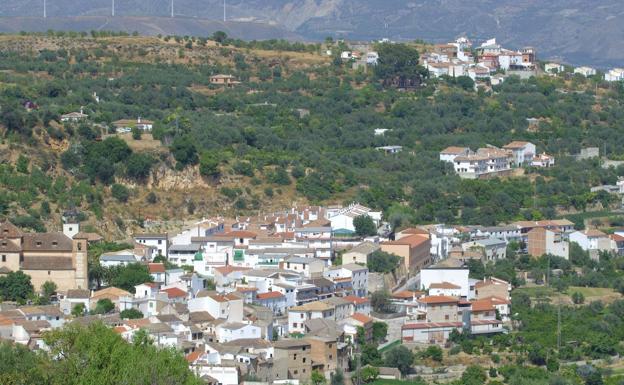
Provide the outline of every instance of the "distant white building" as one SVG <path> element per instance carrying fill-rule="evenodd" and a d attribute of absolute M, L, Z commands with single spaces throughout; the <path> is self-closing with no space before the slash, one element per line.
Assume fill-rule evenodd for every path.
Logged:
<path fill-rule="evenodd" d="M 553 73 L 557 74 L 558 73 L 562 73 L 565 71 L 565 67 L 562 65 L 558 63 L 547 63 L 544 68 L 545 72 L 549 73 Z"/>
<path fill-rule="evenodd" d="M 161 234 L 145 233 L 143 234 L 136 234 L 134 237 L 135 242 L 143 245 L 155 247 L 158 252 L 161 256 L 168 257 L 168 234 Z"/>
<path fill-rule="evenodd" d="M 349 233 L 355 233 L 355 228 L 352 221 L 357 217 L 365 215 L 370 216 L 378 227 L 380 225 L 382 213 L 381 211 L 374 211 L 367 207 L 357 203 L 353 203 L 347 207 L 340 208 L 335 210 L 327 210 L 327 219 L 331 222 L 331 226 L 334 233 L 338 232 Z"/>
<path fill-rule="evenodd" d="M 579 74 L 585 77 L 595 76 L 597 72 L 594 68 L 583 66 L 582 66 L 574 69 L 574 73 L 577 74 Z"/>
<path fill-rule="evenodd" d="M 531 166 L 536 167 L 540 167 L 544 168 L 553 167 L 555 164 L 555 157 L 551 156 L 544 153 L 542 154 L 536 155 L 531 162 Z"/>
<path fill-rule="evenodd" d="M 613 69 L 612 69 L 606 73 L 605 74 L 605 81 L 612 82 L 620 81 L 624 80 L 624 68 L 615 68 Z"/>
<path fill-rule="evenodd" d="M 531 162 L 535 156 L 536 152 L 536 146 L 530 142 L 522 141 L 513 141 L 502 148 L 512 152 L 513 156 L 513 162 L 515 166 L 521 166 Z"/>

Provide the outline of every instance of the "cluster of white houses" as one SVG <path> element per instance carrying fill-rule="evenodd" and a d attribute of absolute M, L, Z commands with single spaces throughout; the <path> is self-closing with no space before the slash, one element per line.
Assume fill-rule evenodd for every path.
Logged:
<path fill-rule="evenodd" d="M 509 50 L 502 47 L 495 39 L 491 39 L 476 47 L 476 55 L 473 54 L 473 45 L 467 38 L 463 37 L 453 42 L 446 44 L 435 45 L 433 51 L 423 55 L 422 62 L 432 76 L 436 77 L 445 76 L 457 77 L 462 76 L 467 76 L 475 80 L 490 78 L 494 84 L 498 81 L 503 81 L 504 76 L 495 74 L 499 72 L 534 74 L 536 63 L 536 53 L 534 48 L 528 47 L 518 51 Z"/>
<path fill-rule="evenodd" d="M 536 146 L 530 142 L 520 141 L 514 141 L 500 148 L 490 146 L 473 151 L 469 148 L 452 146 L 445 149 L 440 152 L 440 160 L 444 162 L 452 163 L 455 171 L 462 178 L 472 179 L 485 178 L 508 175 L 514 167 L 530 166 L 537 167 L 552 167 L 555 163 L 555 158 L 544 153 L 540 154 L 536 154 Z"/>

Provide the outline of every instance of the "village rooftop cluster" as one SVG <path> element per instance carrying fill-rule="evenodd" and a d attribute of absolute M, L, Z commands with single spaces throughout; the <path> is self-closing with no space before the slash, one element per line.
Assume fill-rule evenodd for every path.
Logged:
<path fill-rule="evenodd" d="M 367 342 L 372 338 L 373 325 L 378 322 L 371 310 L 370 293 L 388 290 L 391 311 L 402 314 L 399 325 L 391 324 L 382 346 L 398 340 L 408 346 L 444 345 L 454 331 L 478 336 L 509 332 L 511 319 L 510 283 L 492 276 L 482 280 L 471 279 L 466 265 L 471 259 L 485 262 L 505 259 L 508 242 L 517 242 L 531 256 L 553 255 L 569 259 L 569 242 L 576 242 L 595 259 L 601 250 L 624 254 L 624 231 L 608 235 L 596 230 L 576 231 L 568 220 L 524 221 L 496 227 L 431 225 L 404 229 L 390 237 L 381 213 L 356 203 L 343 207 L 304 207 L 257 217 L 203 219 L 177 233 L 135 234 L 132 249 L 102 254 L 100 264 L 106 267 L 139 264 L 146 265 L 153 280 L 134 286 L 134 293 L 111 286 L 95 291 L 87 281 L 87 253 L 89 246 L 102 240 L 97 234 L 80 232 L 80 224 L 69 220 L 58 233 L 26 233 L 7 221 L 0 224 L 0 275 L 19 270 L 31 276 L 35 288 L 50 280 L 57 284 L 57 301 L 47 306 L 19 306 L 6 302 L 0 305 L 0 336 L 35 349 L 46 349 L 41 333 L 71 322 L 86 323 L 102 320 L 129 342 L 138 330 L 145 330 L 159 347 L 172 347 L 183 351 L 193 372 L 216 384 L 235 385 L 248 376 L 270 383 L 296 383 L 309 381 L 313 369 L 330 375 L 340 369 L 347 372 L 355 340 L 362 329 Z M 367 265 L 377 251 L 398 255 L 400 263 L 395 270 L 398 280 L 388 287 L 388 275 L 369 271 Z M 75 316 L 76 305 L 93 310 L 102 299 L 110 300 L 116 309 L 107 315 Z M 371 218 L 379 234 L 358 238 L 354 220 L 363 217 Z M 121 319 L 120 311 L 135 309 L 144 314 L 142 319 Z M 153 260 L 164 257 L 177 268 L 170 268 Z M 208 281 L 215 284 L 214 290 L 206 290 Z M 340 252 L 340 264 L 332 263 Z"/>

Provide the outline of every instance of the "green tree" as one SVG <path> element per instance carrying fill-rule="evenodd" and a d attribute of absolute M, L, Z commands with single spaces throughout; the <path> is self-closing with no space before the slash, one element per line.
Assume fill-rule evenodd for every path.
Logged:
<path fill-rule="evenodd" d="M 394 254 L 390 254 L 382 251 L 381 250 L 377 250 L 370 255 L 367 262 L 367 266 L 370 272 L 385 273 L 392 273 L 398 266 L 402 258 Z"/>
<path fill-rule="evenodd" d="M 107 269 L 105 274 L 107 283 L 112 286 L 117 287 L 132 293 L 136 292 L 134 286 L 144 283 L 153 281 L 153 280 L 146 266 L 137 263 L 124 266 L 117 266 Z"/>
<path fill-rule="evenodd" d="M 370 216 L 366 215 L 362 215 L 353 219 L 353 223 L 357 235 L 363 237 L 368 236 L 372 236 L 377 234 L 377 228 L 373 220 Z"/>
<path fill-rule="evenodd" d="M 55 282 L 51 281 L 47 281 L 42 284 L 41 288 L 41 292 L 43 297 L 49 300 L 52 295 L 56 293 L 57 289 L 57 286 Z"/>
<path fill-rule="evenodd" d="M 117 200 L 124 203 L 128 201 L 130 195 L 130 191 L 129 190 L 126 186 L 119 184 L 113 184 L 111 188 L 111 195 Z"/>
<path fill-rule="evenodd" d="M 201 382 L 188 368 L 188 364 L 180 353 L 173 350 L 160 349 L 150 344 L 129 344 L 111 329 L 100 323 L 93 323 L 86 327 L 75 324 L 51 331 L 44 336 L 44 340 L 50 350 L 47 366 L 47 373 L 52 384 L 65 384 L 70 385 L 89 384 L 110 385 L 123 384 L 164 384 L 197 385 Z"/>
<path fill-rule="evenodd" d="M 95 306 L 94 313 L 97 314 L 106 314 L 111 312 L 114 310 L 115 306 L 111 300 L 107 298 L 105 298 L 97 301 L 96 308 Z"/>
<path fill-rule="evenodd" d="M 423 356 L 431 359 L 438 362 L 442 362 L 443 357 L 443 353 L 442 349 L 438 346 L 437 345 L 434 345 L 430 346 L 424 351 Z"/>
<path fill-rule="evenodd" d="M 399 345 L 386 352 L 384 359 L 385 359 L 385 365 L 389 367 L 394 367 L 398 368 L 403 375 L 408 374 L 414 362 L 414 356 L 412 352 L 406 347 L 402 345 Z"/>
<path fill-rule="evenodd" d="M 487 376 L 485 371 L 481 366 L 472 365 L 467 368 L 462 375 L 461 380 L 462 385 L 480 385 L 484 384 L 487 379 Z"/>
<path fill-rule="evenodd" d="M 126 309 L 122 311 L 121 310 L 120 317 L 123 319 L 140 319 L 144 317 L 144 315 L 140 310 L 133 308 L 129 308 L 131 309 Z"/>
<path fill-rule="evenodd" d="M 370 383 L 374 381 L 378 378 L 379 374 L 379 369 L 376 367 L 371 366 L 367 366 L 363 368 L 362 368 L 360 372 L 360 374 L 361 378 L 364 383 Z"/>
<path fill-rule="evenodd" d="M 3 301 L 12 301 L 23 302 L 28 298 L 32 296 L 35 291 L 31 282 L 31 277 L 25 274 L 21 270 L 16 272 L 10 272 L 4 276 L 0 276 L 0 296 Z"/>
<path fill-rule="evenodd" d="M 374 340 L 378 343 L 379 343 L 383 342 L 386 338 L 388 330 L 388 324 L 384 322 L 373 322 L 372 335 Z"/>
<path fill-rule="evenodd" d="M 143 181 L 148 178 L 150 174 L 155 161 L 149 154 L 134 153 L 130 155 L 126 163 L 126 175 L 131 178 L 139 181 Z"/>
<path fill-rule="evenodd" d="M 203 152 L 200 157 L 200 172 L 202 176 L 209 177 L 219 177 L 219 160 L 215 154 L 211 152 Z"/>
<path fill-rule="evenodd" d="M 365 365 L 382 366 L 383 362 L 381 355 L 378 349 L 378 344 L 363 344 L 360 346 L 361 354 L 361 364 Z"/>
<path fill-rule="evenodd" d="M 335 372 L 330 374 L 330 385 L 345 385 L 345 381 L 344 374 L 340 368 L 338 368 Z"/>
<path fill-rule="evenodd" d="M 86 311 L 86 307 L 84 303 L 79 303 L 73 306 L 71 313 L 73 317 L 80 317 L 84 315 Z"/>
<path fill-rule="evenodd" d="M 385 312 L 389 310 L 390 303 L 389 296 L 388 292 L 384 291 L 376 291 L 371 296 L 371 305 L 376 312 Z"/>
<path fill-rule="evenodd" d="M 189 135 L 185 135 L 187 136 L 178 137 L 174 140 L 171 146 L 170 150 L 174 157 L 177 162 L 178 162 L 176 166 L 178 169 L 182 169 L 186 166 L 196 164 L 198 160 L 197 149 L 195 145 L 195 141 Z"/>
<path fill-rule="evenodd" d="M 572 293 L 571 297 L 574 304 L 583 304 L 585 300 L 585 299 L 584 295 L 580 292 L 575 292 L 573 293 Z"/>
<path fill-rule="evenodd" d="M 383 80 L 396 77 L 409 79 L 410 78 L 420 78 L 428 72 L 419 63 L 419 55 L 418 50 L 405 44 L 396 44 L 384 43 L 377 46 L 377 51 L 379 55 L 378 63 L 375 67 L 374 72 L 376 77 Z"/>
<path fill-rule="evenodd" d="M 313 370 L 315 371 L 312 371 L 310 380 L 313 385 L 322 385 L 326 383 L 326 379 L 324 375 L 319 371 L 317 370 Z"/>

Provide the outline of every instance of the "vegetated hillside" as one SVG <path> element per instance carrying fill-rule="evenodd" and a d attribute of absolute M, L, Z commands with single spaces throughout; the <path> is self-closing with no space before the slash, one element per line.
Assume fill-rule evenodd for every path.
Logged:
<path fill-rule="evenodd" d="M 76 208 L 85 213 L 87 222 L 98 226 L 99 231 L 119 237 L 132 232 L 147 219 L 179 221 L 192 217 L 215 215 L 252 215 L 289 207 L 295 203 L 342 203 L 354 200 L 382 210 L 394 225 L 438 222 L 489 225 L 523 219 L 552 218 L 563 213 L 613 208 L 619 201 L 605 192 L 590 193 L 592 185 L 614 184 L 624 169 L 603 169 L 598 160 L 576 161 L 569 156 L 584 146 L 604 147 L 612 158 L 624 159 L 624 138 L 621 134 L 624 88 L 593 78 L 540 77 L 524 81 L 510 77 L 504 84 L 475 92 L 472 79 L 427 79 L 424 68 L 412 65 L 420 56 L 414 46 L 386 44 L 377 46 L 383 63 L 367 72 L 352 70 L 349 65 L 322 55 L 327 47 L 280 41 L 244 42 L 217 33 L 212 40 L 175 37 L 112 37 L 106 32 L 84 35 L 60 33 L 48 36 L 0 36 L 0 215 L 9 216 L 18 225 L 39 229 L 56 224 L 64 210 Z M 528 140 L 558 159 L 555 168 L 527 170 L 525 175 L 499 180 L 460 180 L 450 165 L 439 162 L 439 151 L 448 146 L 501 146 L 513 140 Z M 152 135 L 114 134 L 113 121 L 140 118 L 154 121 Z M 382 86 L 398 78 L 408 78 L 424 85 L 407 93 Z M 241 83 L 228 89 L 210 84 L 211 74 L 233 74 Z M 82 109 L 90 116 L 84 122 L 62 123 L 60 115 Z M 375 147 L 400 144 L 405 149 L 397 155 L 386 155 Z M 540 118 L 539 129 L 529 131 L 526 118 Z M 384 136 L 374 136 L 375 128 L 389 128 Z M 339 53 L 341 42 L 328 47 Z"/>
<path fill-rule="evenodd" d="M 542 58 L 559 57 L 573 63 L 612 66 L 624 63 L 624 42 L 616 37 L 624 35 L 624 23 L 620 23 L 624 10 L 624 3 L 618 0 L 557 0 L 545 2 L 540 0 L 477 0 L 468 2 L 461 0 L 228 0 L 227 5 L 228 19 L 258 22 L 282 26 L 307 38 L 323 39 L 329 35 L 360 39 L 377 39 L 381 37 L 443 41 L 465 34 L 478 39 L 485 39 L 495 36 L 510 47 L 534 46 L 538 48 Z M 110 0 L 82 2 L 56 0 L 49 2 L 48 14 L 55 17 L 93 15 L 110 16 Z M 223 16 L 223 2 L 219 0 L 175 0 L 175 15 L 220 20 Z M 170 0 L 126 0 L 117 4 L 117 16 L 168 16 L 170 12 Z M 41 16 L 41 0 L 7 0 L 0 3 L 0 16 Z M 259 38 L 258 31 L 251 27 L 240 36 L 247 39 Z M 158 21 L 165 33 L 174 34 L 173 25 Z M 207 23 L 206 32 L 213 32 L 211 23 Z M 72 28 L 69 21 L 60 25 Z M 232 26 L 232 33 L 239 32 Z"/>

